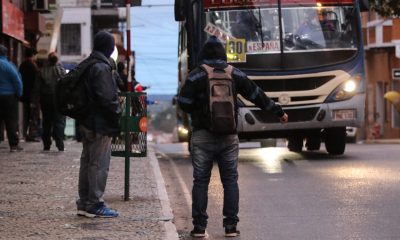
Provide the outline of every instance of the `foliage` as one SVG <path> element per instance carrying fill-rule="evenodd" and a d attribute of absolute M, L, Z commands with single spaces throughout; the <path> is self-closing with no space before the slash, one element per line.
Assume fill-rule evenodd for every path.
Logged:
<path fill-rule="evenodd" d="M 400 1 L 398 0 L 369 0 L 370 5 L 372 10 L 376 11 L 377 13 L 383 17 L 400 17 Z"/>

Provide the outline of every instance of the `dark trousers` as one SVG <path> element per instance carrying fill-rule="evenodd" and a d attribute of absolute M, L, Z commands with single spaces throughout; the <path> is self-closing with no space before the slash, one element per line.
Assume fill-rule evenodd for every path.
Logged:
<path fill-rule="evenodd" d="M 25 137 L 26 138 L 28 134 L 29 123 L 31 110 L 30 107 L 30 102 L 24 102 L 23 105 L 23 137 Z"/>
<path fill-rule="evenodd" d="M 4 122 L 7 133 L 7 139 L 8 137 L 10 147 L 17 146 L 19 142 L 18 129 L 18 98 L 14 95 L 0 95 L 0 122 Z"/>
<path fill-rule="evenodd" d="M 54 102 L 54 99 L 50 96 L 41 97 L 41 107 L 43 118 L 43 132 L 42 137 L 44 149 L 49 149 L 52 143 L 51 136 L 55 140 L 56 146 L 59 150 L 64 150 L 64 134 L 66 123 L 65 116 L 61 115 L 56 109 Z"/>
<path fill-rule="evenodd" d="M 3 141 L 4 141 L 4 124 L 1 120 L 0 122 L 0 142 Z"/>
<path fill-rule="evenodd" d="M 30 101 L 28 101 L 23 103 L 23 134 L 26 139 L 31 140 L 40 137 L 41 133 L 40 118 L 40 111 L 39 106 L 32 107 Z"/>
<path fill-rule="evenodd" d="M 109 170 L 111 155 L 111 137 L 96 133 L 82 126 L 80 126 L 82 137 L 83 148 L 80 160 L 79 183 L 79 199 L 77 203 L 78 210 L 88 210 L 99 205 L 104 204 L 103 193 L 104 195 Z"/>
<path fill-rule="evenodd" d="M 191 154 L 192 160 L 194 181 L 193 182 L 192 196 L 193 200 L 192 205 L 192 211 L 193 225 L 204 230 L 207 226 L 207 221 L 208 187 L 210 180 L 214 159 L 218 164 L 220 175 L 224 190 L 223 215 L 223 226 L 235 226 L 239 220 L 238 216 L 239 204 L 238 171 L 237 171 L 239 147 L 238 135 L 215 135 L 205 130 L 199 130 L 193 132 L 191 140 L 192 148 Z"/>

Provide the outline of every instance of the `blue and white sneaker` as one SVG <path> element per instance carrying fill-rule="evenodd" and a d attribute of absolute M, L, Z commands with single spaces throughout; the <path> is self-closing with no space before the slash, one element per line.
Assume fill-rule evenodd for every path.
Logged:
<path fill-rule="evenodd" d="M 102 205 L 94 207 L 91 209 L 86 211 L 85 216 L 91 218 L 99 217 L 100 218 L 112 218 L 120 216 L 118 215 L 120 214 L 116 211 L 112 209 L 105 206 L 105 205 Z"/>
<path fill-rule="evenodd" d="M 79 209 L 77 211 L 77 216 L 86 216 L 87 214 L 87 212 L 85 210 Z"/>

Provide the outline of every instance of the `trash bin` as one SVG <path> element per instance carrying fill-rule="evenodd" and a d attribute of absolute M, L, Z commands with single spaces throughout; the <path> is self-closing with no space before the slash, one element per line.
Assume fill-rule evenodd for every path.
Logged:
<path fill-rule="evenodd" d="M 121 118 L 120 124 L 121 128 L 121 132 L 119 136 L 113 138 L 111 148 L 112 152 L 112 156 L 121 157 L 145 157 L 147 153 L 147 97 L 146 93 L 123 92 L 119 94 L 119 98 L 123 112 Z"/>
<path fill-rule="evenodd" d="M 125 177 L 124 198 L 125 202 L 129 200 L 129 190 L 130 168 L 130 157 L 145 157 L 147 154 L 147 97 L 146 93 L 123 92 L 119 94 L 119 100 L 121 104 L 122 112 L 121 120 L 120 121 L 121 131 L 120 135 L 112 139 L 111 150 L 112 156 L 125 158 Z"/>

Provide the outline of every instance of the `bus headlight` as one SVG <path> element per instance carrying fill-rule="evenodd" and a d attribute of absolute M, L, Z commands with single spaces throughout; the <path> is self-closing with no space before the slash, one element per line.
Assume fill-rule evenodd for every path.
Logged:
<path fill-rule="evenodd" d="M 357 75 L 357 76 L 351 78 L 344 82 L 331 93 L 327 98 L 325 102 L 328 103 L 333 102 L 346 100 L 351 98 L 355 95 L 356 95 L 358 87 L 361 80 L 361 76 Z"/>
<path fill-rule="evenodd" d="M 352 79 L 351 79 L 347 81 L 346 81 L 344 85 L 343 90 L 346 92 L 351 93 L 355 91 L 357 86 L 356 82 Z"/>
<path fill-rule="evenodd" d="M 178 128 L 178 132 L 183 135 L 187 135 L 189 132 L 189 130 L 182 126 L 179 126 Z"/>

